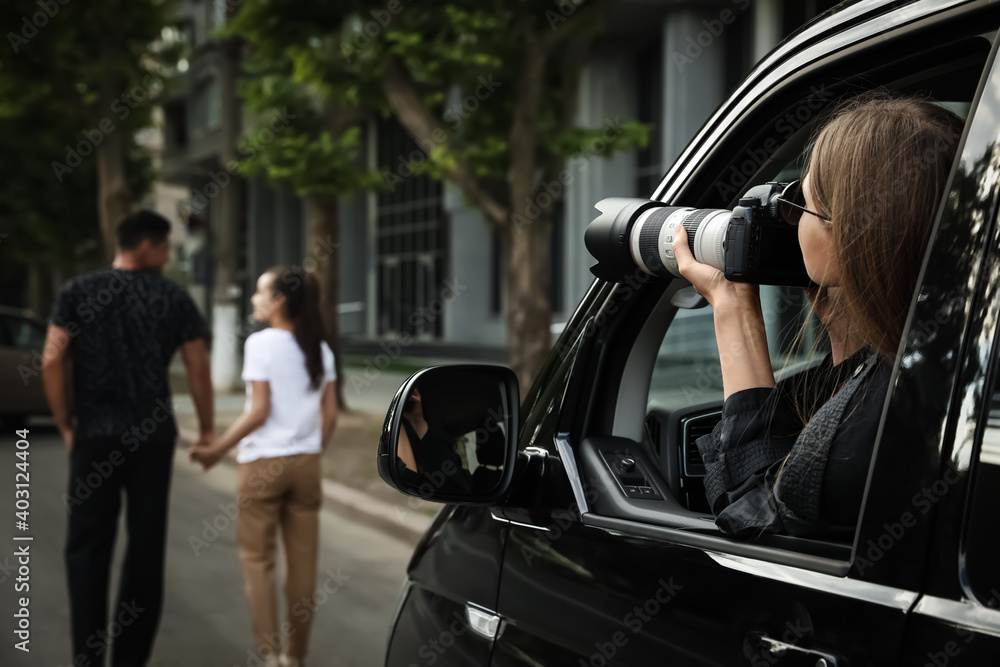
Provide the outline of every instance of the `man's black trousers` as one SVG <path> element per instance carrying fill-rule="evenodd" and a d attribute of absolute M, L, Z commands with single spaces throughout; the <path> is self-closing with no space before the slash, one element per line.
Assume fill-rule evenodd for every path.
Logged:
<path fill-rule="evenodd" d="M 70 455 L 69 487 L 65 501 L 69 512 L 65 554 L 69 591 L 74 657 L 73 665 L 102 666 L 110 651 L 112 667 L 141 667 L 149 660 L 162 609 L 165 548 L 170 483 L 175 442 L 153 443 L 149 441 L 125 445 L 117 441 L 91 441 L 75 444 Z M 109 612 L 108 605 L 111 562 L 123 495 L 125 499 L 128 539 L 117 604 Z"/>

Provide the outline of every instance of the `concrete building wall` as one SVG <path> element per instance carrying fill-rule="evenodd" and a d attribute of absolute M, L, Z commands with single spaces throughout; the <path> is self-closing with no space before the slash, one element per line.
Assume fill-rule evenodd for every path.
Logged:
<path fill-rule="evenodd" d="M 478 210 L 469 209 L 463 204 L 461 191 L 449 184 L 445 189 L 445 207 L 449 220 L 449 268 L 446 272 L 457 291 L 453 298 L 445 294 L 444 329 L 444 340 L 456 343 L 500 347 L 505 347 L 506 324 L 502 308 L 500 314 L 491 313 L 492 290 L 493 230 Z"/>
<path fill-rule="evenodd" d="M 339 266 L 340 286 L 338 298 L 340 304 L 339 323 L 342 336 L 358 338 L 367 336 L 367 259 L 369 252 L 367 228 L 366 196 L 362 193 L 340 201 L 340 231 Z"/>
<path fill-rule="evenodd" d="M 567 189 L 565 203 L 565 221 L 563 238 L 558 240 L 565 248 L 564 312 L 553 315 L 553 322 L 565 322 L 594 279 L 590 269 L 593 261 L 584 244 L 584 230 L 596 215 L 595 203 L 607 197 L 633 195 L 637 159 L 632 151 L 616 152 L 607 159 L 599 157 L 581 157 L 567 161 Z M 635 118 L 635 82 L 629 54 L 618 51 L 610 45 L 592 52 L 582 74 L 577 124 L 582 127 L 605 128 L 608 137 L 614 137 L 620 121 Z M 592 153 L 598 146 L 588 147 Z"/>

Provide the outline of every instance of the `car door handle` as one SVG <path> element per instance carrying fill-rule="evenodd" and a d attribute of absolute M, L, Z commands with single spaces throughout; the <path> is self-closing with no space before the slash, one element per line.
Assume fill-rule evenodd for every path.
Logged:
<path fill-rule="evenodd" d="M 811 667 L 847 667 L 847 663 L 842 659 L 824 651 L 804 648 L 794 644 L 774 639 L 759 631 L 751 631 L 748 636 L 748 642 L 754 650 L 747 657 L 752 660 L 754 656 L 762 654 L 779 660 L 775 664 L 781 665 Z"/>

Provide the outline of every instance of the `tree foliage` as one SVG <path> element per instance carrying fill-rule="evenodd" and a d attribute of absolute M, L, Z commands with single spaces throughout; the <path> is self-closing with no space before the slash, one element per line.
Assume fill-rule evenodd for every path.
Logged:
<path fill-rule="evenodd" d="M 0 24 L 6 28 L 0 58 L 0 144 L 5 155 L 18 157 L 0 166 L 0 222 L 12 235 L 7 250 L 24 257 L 40 258 L 67 269 L 96 261 L 108 254 L 99 223 L 110 209 L 104 203 L 112 197 L 128 206 L 147 191 L 152 181 L 151 159 L 136 146 L 134 132 L 150 125 L 151 102 L 162 89 L 166 64 L 172 62 L 176 54 L 159 46 L 161 31 L 173 16 L 171 4 L 154 0 L 91 0 L 84 2 L 11 0 L 0 4 Z M 107 188 L 109 175 L 121 177 L 113 192 Z"/>
<path fill-rule="evenodd" d="M 595 128 L 576 125 L 581 70 L 591 42 L 601 30 L 602 16 L 611 0 L 564 1 L 542 0 L 456 0 L 416 3 L 401 0 L 316 3 L 309 0 L 245 0 L 233 28 L 262 54 L 292 63 L 283 71 L 295 83 L 349 106 L 395 116 L 423 150 L 418 155 L 401 156 L 396 164 L 382 165 L 385 187 L 392 188 L 414 170 L 455 184 L 488 221 L 502 229 L 508 306 L 508 350 L 524 392 L 550 348 L 550 307 L 546 290 L 548 229 L 559 194 L 553 195 L 552 182 L 564 182 L 569 158 L 600 156 L 646 144 L 649 128 L 626 119 L 606 119 Z"/>

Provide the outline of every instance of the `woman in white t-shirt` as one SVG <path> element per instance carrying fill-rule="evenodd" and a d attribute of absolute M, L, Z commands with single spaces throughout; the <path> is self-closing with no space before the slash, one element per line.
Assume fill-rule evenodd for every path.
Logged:
<path fill-rule="evenodd" d="M 314 595 L 317 565 L 319 513 L 322 501 L 320 457 L 338 421 L 333 352 L 325 342 L 319 311 L 318 285 L 314 276 L 301 270 L 278 267 L 261 274 L 252 300 L 255 320 L 268 322 L 270 327 L 249 336 L 245 342 L 243 374 L 247 395 L 244 412 L 216 442 L 194 449 L 190 457 L 209 469 L 236 444 L 239 467 L 237 533 L 256 648 L 267 665 L 302 666 L 315 605 Z M 287 609 L 284 637 L 279 629 L 275 580 L 276 534 L 280 525 L 287 559 L 285 594 Z"/>

